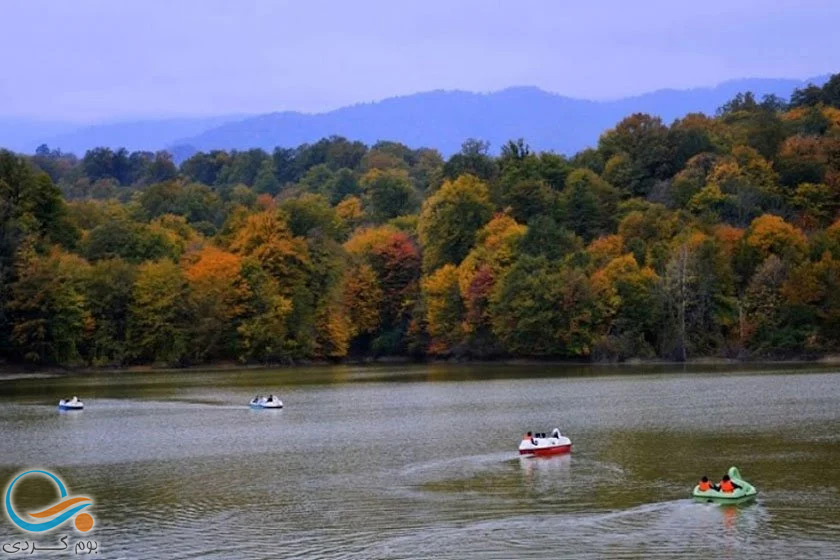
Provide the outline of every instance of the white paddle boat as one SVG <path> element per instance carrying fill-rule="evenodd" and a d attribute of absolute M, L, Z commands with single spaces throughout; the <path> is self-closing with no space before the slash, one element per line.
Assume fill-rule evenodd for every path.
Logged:
<path fill-rule="evenodd" d="M 258 395 L 250 401 L 249 406 L 255 409 L 278 409 L 283 408 L 283 404 L 280 399 L 273 395 L 269 395 L 268 397 Z"/>
<path fill-rule="evenodd" d="M 79 400 L 77 396 L 74 396 L 70 399 L 61 399 L 58 406 L 59 410 L 68 411 L 83 410 L 84 406 L 83 402 Z"/>
<path fill-rule="evenodd" d="M 525 456 L 543 456 L 567 453 L 571 451 L 572 444 L 569 438 L 563 436 L 558 428 L 555 428 L 548 437 L 545 433 L 538 433 L 534 434 L 529 432 L 524 436 L 519 446 L 519 454 Z"/>

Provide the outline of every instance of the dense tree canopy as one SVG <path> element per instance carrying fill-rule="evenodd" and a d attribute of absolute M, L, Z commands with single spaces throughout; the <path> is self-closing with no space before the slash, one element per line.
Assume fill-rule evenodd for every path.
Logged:
<path fill-rule="evenodd" d="M 384 141 L 370 146 L 335 136 L 291 149 L 199 152 L 176 166 L 169 154 L 96 148 L 80 158 L 41 145 L 31 157 L 0 151 L 0 342 L 5 360 L 61 365 L 186 364 L 223 360 L 266 362 L 390 355 L 474 357 L 520 356 L 607 360 L 642 358 L 687 359 L 700 356 L 801 356 L 840 351 L 840 74 L 823 85 L 797 90 L 789 101 L 740 93 L 714 115 L 690 114 L 669 124 L 647 114 L 632 114 L 601 135 L 598 145 L 573 156 L 532 152 L 524 140 L 511 140 L 494 156 L 487 143 L 471 138 L 447 161 L 433 150 Z"/>

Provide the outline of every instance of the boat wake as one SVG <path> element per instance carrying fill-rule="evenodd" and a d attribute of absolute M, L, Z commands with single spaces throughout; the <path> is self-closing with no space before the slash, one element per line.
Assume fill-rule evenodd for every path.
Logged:
<path fill-rule="evenodd" d="M 757 539 L 769 521 L 769 516 L 760 506 L 754 505 L 748 508 L 712 508 L 686 499 L 637 506 L 625 509 L 591 513 L 571 513 L 525 515 L 488 519 L 469 524 L 441 524 L 423 531 L 386 540 L 367 551 L 369 557 L 385 557 L 396 558 L 423 557 L 541 558 L 554 556 L 563 557 L 562 551 L 575 550 L 575 557 L 588 558 L 620 557 L 675 558 L 741 557 L 746 553 L 754 554 Z"/>

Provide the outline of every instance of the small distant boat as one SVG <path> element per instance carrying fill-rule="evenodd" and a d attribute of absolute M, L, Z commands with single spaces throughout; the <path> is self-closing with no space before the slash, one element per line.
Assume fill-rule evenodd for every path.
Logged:
<path fill-rule="evenodd" d="M 543 433 L 534 434 L 530 437 L 524 437 L 519 446 L 519 454 L 527 456 L 543 456 L 567 453 L 571 451 L 572 444 L 569 438 L 562 436 L 559 429 L 555 428 L 548 437 Z"/>
<path fill-rule="evenodd" d="M 256 409 L 278 409 L 283 408 L 283 404 L 280 399 L 273 395 L 266 397 L 258 395 L 250 401 L 249 406 Z"/>
<path fill-rule="evenodd" d="M 729 469 L 728 474 L 732 482 L 740 487 L 731 492 L 724 492 L 712 489 L 704 491 L 699 490 L 699 485 L 695 486 L 692 492 L 693 497 L 698 500 L 722 504 L 728 504 L 739 503 L 750 500 L 756 496 L 757 492 L 756 488 L 742 478 L 738 468 L 734 466 Z"/>
<path fill-rule="evenodd" d="M 78 410 L 84 410 L 84 403 L 75 396 L 70 399 L 61 399 L 58 406 L 59 410 L 65 411 Z"/>

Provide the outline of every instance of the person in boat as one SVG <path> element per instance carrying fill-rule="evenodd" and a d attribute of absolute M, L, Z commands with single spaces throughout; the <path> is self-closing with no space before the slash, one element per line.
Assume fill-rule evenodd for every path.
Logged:
<path fill-rule="evenodd" d="M 700 491 L 718 490 L 719 488 L 717 486 L 710 482 L 707 476 L 703 476 L 698 485 Z"/>
<path fill-rule="evenodd" d="M 533 433 L 529 431 L 523 436 L 523 440 L 530 441 L 533 445 L 537 445 L 536 441 L 535 441 Z"/>
<path fill-rule="evenodd" d="M 737 489 L 741 489 L 742 487 L 736 483 L 732 482 L 728 474 L 725 474 L 722 479 L 718 486 L 719 491 L 726 493 L 732 493 Z"/>

